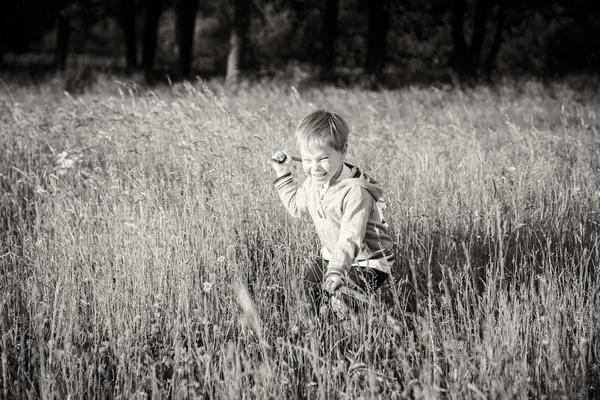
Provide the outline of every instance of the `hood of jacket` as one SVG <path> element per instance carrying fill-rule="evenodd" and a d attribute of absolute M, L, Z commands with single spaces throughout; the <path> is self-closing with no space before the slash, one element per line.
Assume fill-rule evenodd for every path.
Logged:
<path fill-rule="evenodd" d="M 359 169 L 359 168 L 347 163 L 345 163 L 351 170 L 351 176 L 348 178 L 342 180 L 336 185 L 338 190 L 342 190 L 346 186 L 358 184 L 369 192 L 375 201 L 379 201 L 383 195 L 383 189 L 377 181 L 366 174 Z"/>

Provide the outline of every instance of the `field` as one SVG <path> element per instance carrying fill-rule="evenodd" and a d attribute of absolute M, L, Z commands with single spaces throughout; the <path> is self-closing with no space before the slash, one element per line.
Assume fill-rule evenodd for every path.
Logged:
<path fill-rule="evenodd" d="M 575 77 L 545 84 L 532 79 L 466 89 L 409 86 L 395 91 L 368 91 L 357 88 L 315 87 L 268 82 L 245 84 L 233 91 L 212 80 L 145 89 L 126 81 L 106 80 L 78 97 L 65 94 L 54 80 L 37 86 L 3 82 L 0 103 L 0 398 L 314 398 L 420 398 L 600 398 L 600 101 L 597 79 Z M 302 271 L 319 246 L 310 221 L 288 217 L 272 185 L 270 154 L 285 146 L 294 151 L 292 132 L 299 119 L 314 108 L 329 108 L 345 116 L 352 129 L 348 158 L 384 184 L 396 244 L 398 265 L 384 293 L 395 300 L 390 305 L 378 298 L 365 306 L 355 331 L 345 331 L 331 315 L 314 321 L 306 308 L 301 286 Z"/>

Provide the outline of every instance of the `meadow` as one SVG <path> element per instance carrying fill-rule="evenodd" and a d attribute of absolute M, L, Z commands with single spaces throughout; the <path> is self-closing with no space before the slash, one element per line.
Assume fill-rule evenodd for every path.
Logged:
<path fill-rule="evenodd" d="M 2 81 L 0 96 L 0 398 L 69 398 L 362 399 L 600 398 L 600 114 L 598 78 L 574 77 L 545 84 L 534 79 L 509 80 L 462 90 L 443 85 L 372 91 L 349 87 L 315 87 L 270 81 L 242 84 L 234 91 L 215 81 L 196 81 L 146 89 L 126 80 L 106 79 L 79 96 L 64 94 L 57 79 L 37 85 Z M 269 155 L 284 147 L 294 150 L 293 129 L 301 117 L 315 108 L 328 108 L 344 115 L 352 129 L 348 158 L 384 184 L 398 260 L 394 276 L 383 291 L 392 302 L 377 298 L 365 305 L 354 333 L 343 330 L 332 315 L 314 320 L 307 310 L 301 287 L 302 271 L 319 246 L 309 219 L 293 219 L 286 214 L 273 187 Z"/>

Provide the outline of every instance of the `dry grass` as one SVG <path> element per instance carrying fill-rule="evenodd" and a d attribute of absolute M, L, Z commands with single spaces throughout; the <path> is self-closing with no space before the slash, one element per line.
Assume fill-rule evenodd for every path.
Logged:
<path fill-rule="evenodd" d="M 16 88 L 0 102 L 0 274 L 0 393 L 6 398 L 284 398 L 598 398 L 600 391 L 600 282 L 598 278 L 600 234 L 600 129 L 598 96 L 564 82 L 544 86 L 534 80 L 468 90 L 413 88 L 392 92 L 324 88 L 299 90 L 276 84 L 249 85 L 229 94 L 216 82 L 185 84 L 145 91 L 129 83 L 109 82 L 75 99 L 55 91 L 52 82 L 40 87 Z M 353 130 L 349 157 L 386 184 L 399 260 L 394 282 L 386 290 L 396 301 L 388 308 L 379 300 L 364 310 L 359 329 L 349 336 L 334 320 L 311 322 L 300 290 L 303 267 L 318 245 L 309 221 L 291 220 L 275 194 L 268 158 L 275 149 L 294 146 L 290 136 L 297 121 L 315 107 L 331 108 L 346 116 Z"/>

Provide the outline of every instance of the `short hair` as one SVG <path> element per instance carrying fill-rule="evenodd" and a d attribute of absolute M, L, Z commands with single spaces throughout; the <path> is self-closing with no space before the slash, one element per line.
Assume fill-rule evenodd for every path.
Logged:
<path fill-rule="evenodd" d="M 317 110 L 312 112 L 303 118 L 298 125 L 295 132 L 296 141 L 299 146 L 303 145 L 310 146 L 322 146 L 327 145 L 339 152 L 346 152 L 348 143 L 349 127 L 343 118 L 337 114 L 326 110 Z"/>

